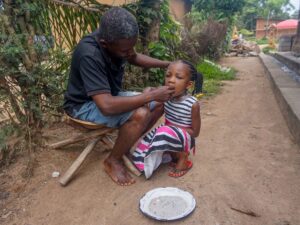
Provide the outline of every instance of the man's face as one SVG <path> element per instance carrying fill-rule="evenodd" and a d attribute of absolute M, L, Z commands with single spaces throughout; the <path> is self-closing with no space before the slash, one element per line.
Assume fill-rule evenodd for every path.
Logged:
<path fill-rule="evenodd" d="M 126 39 L 122 39 L 111 42 L 108 42 L 103 40 L 99 41 L 101 42 L 103 47 L 108 51 L 109 55 L 113 58 L 120 58 L 128 60 L 130 58 L 136 54 L 134 48 L 135 45 L 137 41 L 137 37 L 132 37 L 134 38 Z"/>

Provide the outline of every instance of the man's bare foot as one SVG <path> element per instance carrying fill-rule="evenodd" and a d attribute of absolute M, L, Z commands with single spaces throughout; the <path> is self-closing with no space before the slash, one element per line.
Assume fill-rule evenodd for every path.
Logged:
<path fill-rule="evenodd" d="M 121 161 L 118 160 L 111 157 L 108 157 L 104 162 L 104 169 L 109 176 L 110 176 L 113 181 L 122 186 L 128 186 L 134 183 L 135 183 L 135 181 L 129 174 L 124 166 Z"/>

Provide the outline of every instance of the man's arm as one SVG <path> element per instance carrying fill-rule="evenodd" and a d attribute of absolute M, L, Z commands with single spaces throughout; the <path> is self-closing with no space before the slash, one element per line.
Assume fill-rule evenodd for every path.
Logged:
<path fill-rule="evenodd" d="M 168 86 L 162 86 L 146 92 L 139 94 L 141 95 L 129 96 L 113 96 L 109 93 L 99 94 L 92 96 L 93 100 L 104 115 L 108 116 L 111 115 L 119 114 L 124 112 L 128 112 L 136 109 L 146 104 L 151 101 L 155 101 L 162 102 L 166 101 L 170 98 L 175 89 Z"/>
<path fill-rule="evenodd" d="M 128 59 L 128 61 L 130 64 L 146 68 L 165 68 L 171 63 L 168 61 L 164 61 L 147 56 L 139 53 L 137 53 L 132 56 L 132 57 Z"/>

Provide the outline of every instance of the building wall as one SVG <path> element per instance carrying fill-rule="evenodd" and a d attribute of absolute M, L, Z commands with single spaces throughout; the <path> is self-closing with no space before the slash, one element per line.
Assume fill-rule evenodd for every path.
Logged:
<path fill-rule="evenodd" d="M 277 30 L 277 36 L 276 34 L 277 39 L 282 36 L 287 35 L 295 35 L 297 32 L 297 28 L 293 28 L 295 29 L 285 29 Z"/>
<path fill-rule="evenodd" d="M 183 22 L 184 17 L 187 13 L 191 11 L 191 2 L 187 0 L 170 0 L 169 3 L 171 17 L 172 15 L 174 19 L 180 22 Z"/>
<path fill-rule="evenodd" d="M 266 20 L 267 19 L 258 18 L 256 21 L 256 39 L 260 39 L 266 36 L 268 36 L 268 31 L 266 34 L 266 27 L 271 25 L 272 24 L 277 24 L 282 21 L 284 20 L 276 20 L 272 19 Z"/>

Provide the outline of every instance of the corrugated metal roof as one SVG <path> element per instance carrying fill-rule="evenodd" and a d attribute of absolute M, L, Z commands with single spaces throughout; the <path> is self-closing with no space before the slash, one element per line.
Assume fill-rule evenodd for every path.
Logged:
<path fill-rule="evenodd" d="M 288 19 L 290 20 L 286 20 L 281 22 L 276 25 L 276 28 L 279 29 L 290 29 L 297 28 L 298 22 L 298 20 L 292 19 Z"/>

